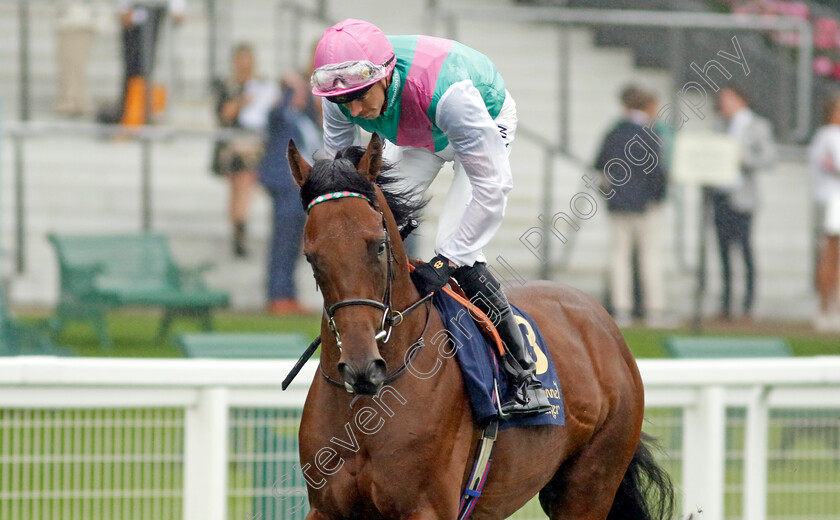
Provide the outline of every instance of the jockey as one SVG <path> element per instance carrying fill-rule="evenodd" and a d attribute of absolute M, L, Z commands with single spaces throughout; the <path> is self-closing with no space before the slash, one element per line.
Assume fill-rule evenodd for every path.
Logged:
<path fill-rule="evenodd" d="M 502 364 L 511 377 L 512 397 L 501 406 L 504 414 L 531 415 L 545 412 L 550 408 L 535 374 L 535 366 L 500 285 L 487 268 L 482 248 L 489 243 L 501 224 L 512 181 L 509 153 L 517 125 L 515 104 L 494 64 L 484 55 L 458 42 L 427 36 L 385 36 L 374 24 L 349 18 L 327 29 L 316 47 L 311 92 L 330 101 L 323 106 L 324 145 L 328 157 L 360 141 L 359 127 L 387 139 L 383 155 L 395 165 L 402 189 L 419 197 L 428 188 L 446 161 L 453 161 L 454 177 L 439 220 L 434 258 L 413 270 L 412 278 L 422 296 L 442 288 L 452 276 L 476 306 L 491 317 L 507 349 Z"/>

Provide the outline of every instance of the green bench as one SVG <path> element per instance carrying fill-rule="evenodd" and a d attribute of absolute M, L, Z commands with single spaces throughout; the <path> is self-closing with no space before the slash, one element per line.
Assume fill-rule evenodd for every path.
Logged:
<path fill-rule="evenodd" d="M 297 359 L 303 352 L 309 343 L 302 334 L 292 333 L 187 333 L 179 335 L 176 339 L 176 344 L 184 356 L 190 358 L 262 359 Z"/>
<path fill-rule="evenodd" d="M 29 355 L 49 355 L 64 356 L 73 355 L 70 350 L 55 345 L 49 336 L 47 328 L 45 323 L 21 323 L 11 315 L 5 290 L 0 290 L 0 356 Z"/>
<path fill-rule="evenodd" d="M 663 339 L 663 347 L 670 357 L 677 358 L 749 358 L 772 357 L 792 357 L 792 352 L 790 345 L 785 339 L 768 337 L 764 338 L 728 336 L 670 336 Z"/>
<path fill-rule="evenodd" d="M 112 343 L 106 321 L 107 311 L 122 307 L 163 307 L 164 313 L 158 335 L 159 341 L 167 338 L 172 321 L 179 316 L 199 317 L 205 331 L 212 330 L 212 309 L 229 305 L 229 296 L 227 292 L 206 288 L 202 274 L 213 266 L 206 263 L 196 267 L 186 268 L 178 265 L 173 258 L 166 236 L 154 233 L 127 233 L 87 235 L 51 234 L 47 236 L 56 251 L 60 275 L 60 292 L 55 314 L 51 321 L 51 327 L 56 335 L 60 335 L 65 323 L 72 320 L 88 321 L 95 326 L 101 346 L 111 347 Z"/>

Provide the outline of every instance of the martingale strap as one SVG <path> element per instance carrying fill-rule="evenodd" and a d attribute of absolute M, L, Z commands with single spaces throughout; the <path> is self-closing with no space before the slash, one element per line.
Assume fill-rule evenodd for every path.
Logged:
<path fill-rule="evenodd" d="M 497 436 L 499 422 L 495 419 L 483 430 L 482 434 L 474 463 L 472 472 L 463 493 L 458 515 L 458 520 L 466 520 L 471 514 L 475 507 L 480 496 L 489 471 L 492 460 L 492 452 Z"/>

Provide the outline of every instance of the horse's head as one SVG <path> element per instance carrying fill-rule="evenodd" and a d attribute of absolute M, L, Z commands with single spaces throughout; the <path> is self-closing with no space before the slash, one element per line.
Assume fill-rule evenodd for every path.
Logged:
<path fill-rule="evenodd" d="M 382 165 L 382 142 L 375 134 L 355 167 L 352 159 L 321 160 L 310 166 L 301 156 L 292 141 L 289 146 L 288 156 L 292 172 L 301 189 L 301 196 L 308 213 L 303 242 L 304 255 L 311 266 L 324 299 L 325 319 L 340 351 L 338 369 L 347 387 L 358 394 L 374 394 L 385 382 L 386 364 L 378 349 L 378 342 L 385 340 L 390 332 L 391 293 L 394 273 L 394 240 L 399 242 L 399 236 L 394 237 L 388 232 L 383 211 L 384 200 L 374 182 Z"/>

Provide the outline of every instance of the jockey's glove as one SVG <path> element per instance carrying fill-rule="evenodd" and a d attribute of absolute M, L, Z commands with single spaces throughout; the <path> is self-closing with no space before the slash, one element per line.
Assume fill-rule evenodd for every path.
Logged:
<path fill-rule="evenodd" d="M 425 296 L 440 289 L 445 285 L 456 269 L 455 267 L 451 266 L 447 259 L 438 255 L 431 259 L 428 263 L 418 265 L 410 275 L 421 297 Z"/>

